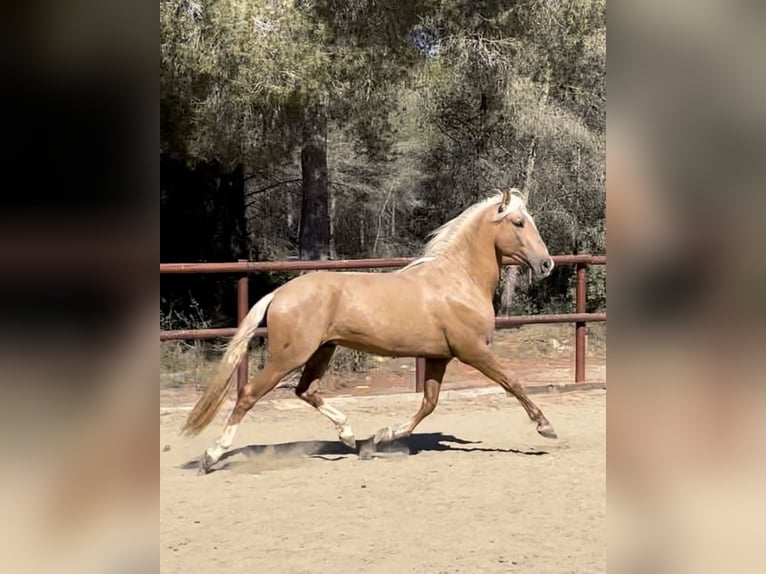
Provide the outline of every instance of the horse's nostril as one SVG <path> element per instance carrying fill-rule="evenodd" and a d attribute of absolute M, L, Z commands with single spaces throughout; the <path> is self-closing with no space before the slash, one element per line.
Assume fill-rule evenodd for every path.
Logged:
<path fill-rule="evenodd" d="M 542 261 L 541 265 L 541 269 L 543 273 L 546 273 L 550 271 L 553 267 L 553 263 L 552 259 L 546 259 Z"/>

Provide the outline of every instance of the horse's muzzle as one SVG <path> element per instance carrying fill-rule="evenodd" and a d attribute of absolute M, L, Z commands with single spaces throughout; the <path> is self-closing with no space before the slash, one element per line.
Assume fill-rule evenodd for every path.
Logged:
<path fill-rule="evenodd" d="M 549 276 L 554 268 L 554 264 L 553 260 L 549 257 L 547 257 L 534 264 L 530 265 L 532 272 L 533 278 L 538 281 L 543 279 Z"/>

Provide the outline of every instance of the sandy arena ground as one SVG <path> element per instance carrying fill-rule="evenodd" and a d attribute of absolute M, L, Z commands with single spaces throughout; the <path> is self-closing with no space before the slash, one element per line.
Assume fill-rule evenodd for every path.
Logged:
<path fill-rule="evenodd" d="M 186 413 L 172 408 L 162 412 L 160 441 L 161 505 L 160 563 L 162 573 L 384 573 L 469 573 L 480 572 L 575 573 L 604 572 L 606 559 L 605 528 L 605 390 L 532 395 L 559 433 L 559 441 L 540 438 L 518 403 L 495 388 L 443 392 L 438 409 L 417 428 L 415 435 L 394 445 L 384 457 L 365 459 L 338 443 L 329 420 L 296 399 L 262 400 L 247 416 L 237 435 L 232 455 L 221 461 L 211 475 L 197 476 L 195 459 L 216 439 L 230 404 L 203 434 L 190 440 L 177 435 Z M 420 396 L 413 394 L 335 398 L 329 401 L 348 414 L 358 439 L 372 435 L 380 427 L 405 421 L 418 408 Z"/>

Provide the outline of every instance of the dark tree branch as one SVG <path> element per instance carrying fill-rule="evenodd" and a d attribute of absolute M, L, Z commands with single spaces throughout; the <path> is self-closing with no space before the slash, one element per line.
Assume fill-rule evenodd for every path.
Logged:
<path fill-rule="evenodd" d="M 462 142 L 460 141 L 448 132 L 445 127 L 442 126 L 440 122 L 436 121 L 435 120 L 435 125 L 440 132 L 451 140 L 456 143 L 460 146 L 462 147 Z"/>
<path fill-rule="evenodd" d="M 253 195 L 264 192 L 284 184 L 303 182 L 302 177 L 297 179 L 287 180 L 278 182 L 259 189 L 247 192 L 247 195 Z M 257 176 L 252 175 L 245 178 L 245 180 L 249 179 Z"/>
<path fill-rule="evenodd" d="M 352 184 L 342 183 L 335 181 L 328 181 L 328 185 L 331 186 L 336 186 L 343 187 L 351 189 L 355 191 L 364 191 L 364 190 L 360 188 L 359 184 Z"/>
<path fill-rule="evenodd" d="M 244 195 L 249 198 L 252 195 L 256 195 L 272 189 L 282 185 L 293 183 L 302 182 L 302 178 L 290 180 L 281 181 L 253 191 L 248 192 Z M 256 202 L 252 201 L 245 202 L 245 209 L 251 206 Z"/>

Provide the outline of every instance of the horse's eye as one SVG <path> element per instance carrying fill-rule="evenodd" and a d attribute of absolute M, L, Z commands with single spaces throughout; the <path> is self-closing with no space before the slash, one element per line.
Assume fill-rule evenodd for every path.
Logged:
<path fill-rule="evenodd" d="M 513 219 L 511 220 L 514 226 L 521 228 L 525 227 L 524 226 L 524 219 L 522 218 L 518 218 L 520 219 Z"/>

